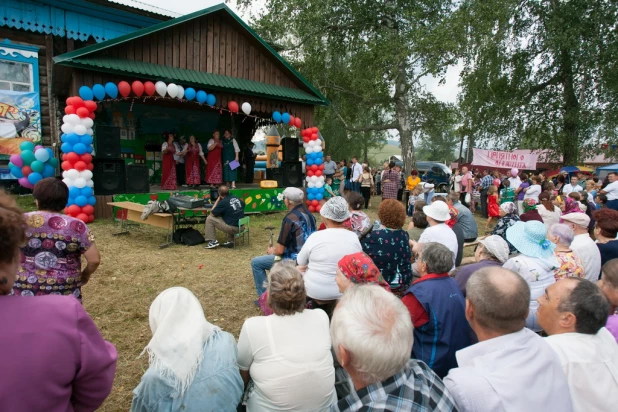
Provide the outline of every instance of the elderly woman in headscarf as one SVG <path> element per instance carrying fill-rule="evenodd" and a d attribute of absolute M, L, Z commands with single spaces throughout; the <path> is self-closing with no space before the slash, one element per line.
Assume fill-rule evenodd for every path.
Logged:
<path fill-rule="evenodd" d="M 574 239 L 574 231 L 568 225 L 558 223 L 553 225 L 548 229 L 547 238 L 556 245 L 555 253 L 559 266 L 555 269 L 554 274 L 556 281 L 569 277 L 585 277 L 585 271 L 581 260 L 577 254 L 569 247 Z"/>
<path fill-rule="evenodd" d="M 363 252 L 357 253 L 345 256 L 338 262 L 336 281 L 340 292 L 343 293 L 352 285 L 367 284 L 374 284 L 380 286 L 390 292 L 391 290 L 389 284 L 384 279 L 380 271 L 369 256 Z"/>
<path fill-rule="evenodd" d="M 499 219 L 491 234 L 500 236 L 509 243 L 510 254 L 516 253 L 517 251 L 514 246 L 510 244 L 506 238 L 506 230 L 517 222 L 520 221 L 515 204 L 512 202 L 506 202 L 500 205 L 500 212 Z"/>
<path fill-rule="evenodd" d="M 523 211 L 525 212 L 520 215 L 520 220 L 524 222 L 531 221 L 538 221 L 543 223 L 543 219 L 537 210 L 537 201 L 530 198 L 523 201 Z"/>
<path fill-rule="evenodd" d="M 206 405 L 213 410 L 235 410 L 241 399 L 243 392 L 243 384 L 237 364 L 236 342 L 233 336 L 207 321 L 200 303 L 192 292 L 182 287 L 173 287 L 162 292 L 152 303 L 149 313 L 150 326 L 153 336 L 144 350 L 149 356 L 149 368 L 135 389 L 131 408 L 131 412 L 194 410 L 201 410 Z"/>
<path fill-rule="evenodd" d="M 581 209 L 578 202 L 574 199 L 568 196 L 562 198 L 564 199 L 563 210 L 562 215 L 565 215 L 571 213 L 584 213 Z"/>

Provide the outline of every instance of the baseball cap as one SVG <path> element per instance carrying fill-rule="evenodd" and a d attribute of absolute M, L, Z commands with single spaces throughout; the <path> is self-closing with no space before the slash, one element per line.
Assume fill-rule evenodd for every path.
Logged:
<path fill-rule="evenodd" d="M 304 194 L 302 190 L 298 188 L 294 187 L 287 187 L 283 192 L 283 197 L 294 203 L 302 202 L 304 197 Z"/>

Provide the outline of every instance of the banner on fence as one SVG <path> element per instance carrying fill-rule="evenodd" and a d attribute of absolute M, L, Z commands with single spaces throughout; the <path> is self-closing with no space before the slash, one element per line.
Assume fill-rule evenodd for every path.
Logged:
<path fill-rule="evenodd" d="M 41 143 L 42 139 L 41 126 L 40 101 L 38 92 L 20 92 L 0 90 L 0 157 L 6 158 L 10 155 L 20 153 L 19 144 L 25 140 L 29 140 L 36 145 Z"/>
<path fill-rule="evenodd" d="M 498 151 L 473 148 L 473 161 L 471 165 L 498 168 L 516 168 L 522 170 L 535 170 L 539 154 Z"/>

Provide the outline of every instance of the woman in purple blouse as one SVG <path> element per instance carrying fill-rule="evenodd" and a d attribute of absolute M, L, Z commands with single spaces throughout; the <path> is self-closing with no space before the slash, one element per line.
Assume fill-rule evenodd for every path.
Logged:
<path fill-rule="evenodd" d="M 0 411 L 44 411 L 48 412 L 95 411 L 110 393 L 115 373 L 117 355 L 115 347 L 103 339 L 95 324 L 77 300 L 70 296 L 43 296 L 33 299 L 10 295 L 20 267 L 20 249 L 28 240 L 26 233 L 28 226 L 24 215 L 12 198 L 0 191 L 0 323 L 2 330 L 0 334 L 0 351 L 3 355 L 0 371 Z"/>

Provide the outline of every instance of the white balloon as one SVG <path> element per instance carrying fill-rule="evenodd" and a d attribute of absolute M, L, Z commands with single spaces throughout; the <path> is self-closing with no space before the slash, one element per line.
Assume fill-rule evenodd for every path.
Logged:
<path fill-rule="evenodd" d="M 316 143 L 315 144 L 315 146 L 320 146 L 322 145 L 322 141 L 319 139 L 316 140 L 312 142 Z"/>
<path fill-rule="evenodd" d="M 72 179 L 64 178 L 63 181 L 67 187 L 71 187 L 74 186 L 74 183 Z"/>
<path fill-rule="evenodd" d="M 165 95 L 167 91 L 167 87 L 165 83 L 161 81 L 157 81 L 159 82 L 156 82 L 155 87 L 156 92 L 162 97 L 165 97 Z"/>
<path fill-rule="evenodd" d="M 72 114 L 68 115 L 68 123 L 74 124 L 75 125 L 80 124 L 80 117 L 76 114 Z"/>
<path fill-rule="evenodd" d="M 321 176 L 316 177 L 318 178 L 318 182 L 324 182 L 325 180 L 325 176 L 323 175 Z"/>
<path fill-rule="evenodd" d="M 94 134 L 92 133 L 94 133 L 92 128 L 87 128 L 86 133 L 91 136 Z"/>
<path fill-rule="evenodd" d="M 85 170 L 80 173 L 80 177 L 85 179 L 87 181 L 92 179 L 93 175 L 92 171 L 88 170 Z"/>
<path fill-rule="evenodd" d="M 306 175 L 306 180 L 308 183 L 311 182 L 311 177 L 307 176 Z"/>
<path fill-rule="evenodd" d="M 87 132 L 87 128 L 84 126 L 80 124 L 75 126 L 74 125 L 73 132 L 79 135 L 85 135 Z"/>
<path fill-rule="evenodd" d="M 73 132 L 74 126 L 70 123 L 66 123 L 61 126 L 61 128 L 62 132 L 68 134 Z"/>
<path fill-rule="evenodd" d="M 317 145 L 315 147 L 314 145 L 313 151 L 316 152 L 322 152 L 322 147 Z"/>
<path fill-rule="evenodd" d="M 315 145 L 315 141 L 312 140 L 307 143 L 308 146 L 313 148 L 316 144 Z"/>
<path fill-rule="evenodd" d="M 184 96 L 184 92 L 185 94 L 184 88 L 181 86 L 177 85 L 178 92 L 177 93 L 177 98 L 182 99 Z"/>
<path fill-rule="evenodd" d="M 92 188 L 94 186 L 94 182 L 92 180 L 88 180 L 90 181 L 87 181 L 87 186 Z"/>
<path fill-rule="evenodd" d="M 93 119 L 86 117 L 88 118 L 81 119 L 81 124 L 87 128 L 92 128 L 94 124 L 94 123 Z"/>
<path fill-rule="evenodd" d="M 74 180 L 79 178 L 80 177 L 80 173 L 78 170 L 74 169 L 69 169 L 71 170 L 66 171 L 66 178 L 69 179 Z"/>
<path fill-rule="evenodd" d="M 69 115 L 64 115 L 63 118 L 63 123 L 69 123 Z"/>
<path fill-rule="evenodd" d="M 308 143 L 304 142 L 303 141 L 303 146 L 304 148 L 308 147 Z"/>
<path fill-rule="evenodd" d="M 86 180 L 82 178 L 77 178 L 74 183 L 75 187 L 80 188 L 78 189 L 84 188 L 87 184 Z"/>
<path fill-rule="evenodd" d="M 311 178 L 310 178 L 313 183 L 314 183 L 318 182 L 318 177 L 314 175 L 315 176 L 311 176 Z"/>
<path fill-rule="evenodd" d="M 167 92 L 169 96 L 173 98 L 177 97 L 178 93 L 178 87 L 174 83 L 170 83 L 167 87 Z"/>
<path fill-rule="evenodd" d="M 324 182 L 317 182 L 315 185 L 316 188 L 322 188 L 324 186 Z"/>
<path fill-rule="evenodd" d="M 241 107 L 241 109 L 245 114 L 249 115 L 251 112 L 251 106 L 248 102 L 244 102 Z"/>
<path fill-rule="evenodd" d="M 312 182 L 308 182 L 307 186 L 310 188 L 314 188 L 315 187 L 315 183 Z"/>
<path fill-rule="evenodd" d="M 314 151 L 313 147 L 309 146 L 305 148 L 305 152 L 308 154 L 312 153 Z"/>
<path fill-rule="evenodd" d="M 67 177 L 66 173 L 68 172 L 64 171 L 62 173 L 63 180 L 64 179 L 68 178 Z"/>

